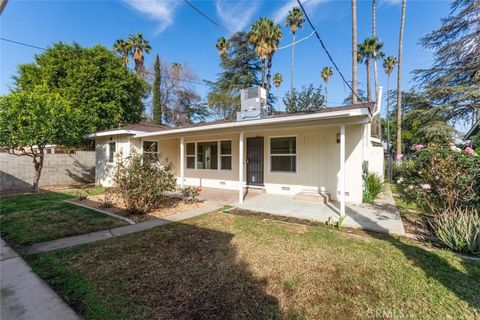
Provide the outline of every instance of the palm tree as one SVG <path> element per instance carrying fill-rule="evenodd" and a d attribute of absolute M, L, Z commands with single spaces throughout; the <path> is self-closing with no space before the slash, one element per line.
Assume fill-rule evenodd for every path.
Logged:
<path fill-rule="evenodd" d="M 294 76 L 294 52 L 296 36 L 296 33 L 298 29 L 303 27 L 304 20 L 305 21 L 303 13 L 298 7 L 293 7 L 289 12 L 285 25 L 290 27 L 290 32 L 291 30 L 293 40 L 292 44 L 291 59 L 291 92 L 293 91 L 294 81 L 293 82 Z"/>
<path fill-rule="evenodd" d="M 144 69 L 144 52 L 149 53 L 151 52 L 151 47 L 148 40 L 144 39 L 142 33 L 138 33 L 129 37 L 129 41 L 131 43 L 133 50 L 133 59 L 135 63 L 135 70 L 139 75 L 143 75 Z"/>
<path fill-rule="evenodd" d="M 132 45 L 130 41 L 126 41 L 122 39 L 117 39 L 113 46 L 113 51 L 116 53 L 120 54 L 122 58 L 122 66 L 125 67 L 128 65 L 129 61 L 129 56 L 132 50 Z"/>
<path fill-rule="evenodd" d="M 371 66 L 370 64 L 372 59 L 376 57 L 383 57 L 384 55 L 382 51 L 383 43 L 377 38 L 371 38 L 363 40 L 365 41 L 358 45 L 357 58 L 358 62 L 366 64 L 367 78 L 367 98 L 368 102 L 372 102 L 371 91 Z"/>
<path fill-rule="evenodd" d="M 250 33 L 249 34 L 249 40 L 255 47 L 256 52 L 262 64 L 262 87 L 266 89 L 268 98 L 271 81 L 271 77 L 270 73 L 272 66 L 273 55 L 278 47 L 282 34 L 280 25 L 276 24 L 269 18 L 261 17 L 252 24 Z M 265 73 L 267 68 L 267 74 Z"/>
<path fill-rule="evenodd" d="M 403 38 L 405 19 L 406 4 L 406 0 L 402 0 L 402 6 L 401 21 L 399 37 L 398 59 L 397 76 L 397 112 L 396 116 L 397 120 L 396 127 L 396 158 L 399 163 L 401 160 L 401 116 L 402 112 L 401 107 L 401 74 L 402 56 L 403 42 Z"/>
<path fill-rule="evenodd" d="M 327 67 L 327 66 L 323 68 L 321 72 L 321 76 L 323 79 L 325 83 L 325 97 L 326 105 L 328 105 L 328 82 L 333 75 L 333 71 L 331 67 Z"/>
<path fill-rule="evenodd" d="M 357 28 L 356 5 L 356 0 L 351 0 L 352 18 L 352 104 L 358 104 L 357 93 L 357 79 L 358 75 L 357 62 Z"/>
<path fill-rule="evenodd" d="M 276 72 L 273 78 L 273 82 L 276 88 L 278 89 L 281 85 L 283 81 L 283 77 L 282 74 L 281 74 L 277 72 L 277 74 Z"/>
<path fill-rule="evenodd" d="M 224 58 L 226 55 L 228 48 L 228 41 L 223 37 L 222 37 L 218 39 L 216 43 L 216 47 L 218 50 L 221 57 Z"/>
<path fill-rule="evenodd" d="M 375 100 L 378 100 L 377 94 L 379 85 L 378 84 L 378 72 L 377 59 L 377 55 L 375 51 L 374 53 L 373 61 L 374 63 L 374 75 L 375 95 Z M 377 38 L 376 35 L 376 0 L 372 0 L 372 38 Z"/>
<path fill-rule="evenodd" d="M 393 72 L 394 68 L 397 63 L 397 58 L 393 56 L 388 56 L 383 62 L 383 67 L 386 74 L 388 78 L 387 83 L 387 104 L 386 108 L 387 122 L 387 152 L 390 152 L 390 119 L 389 115 L 390 99 L 390 93 L 389 95 L 390 87 L 390 77 Z"/>

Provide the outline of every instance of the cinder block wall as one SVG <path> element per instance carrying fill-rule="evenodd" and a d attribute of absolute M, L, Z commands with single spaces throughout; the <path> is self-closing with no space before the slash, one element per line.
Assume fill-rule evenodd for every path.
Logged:
<path fill-rule="evenodd" d="M 39 183 L 40 187 L 77 185 L 94 182 L 95 176 L 95 152 L 91 151 L 77 151 L 77 154 L 45 154 L 45 158 L 44 165 Z M 17 156 L 2 152 L 0 155 L 0 193 L 25 190 L 31 188 L 34 172 L 32 158 L 25 156 Z"/>

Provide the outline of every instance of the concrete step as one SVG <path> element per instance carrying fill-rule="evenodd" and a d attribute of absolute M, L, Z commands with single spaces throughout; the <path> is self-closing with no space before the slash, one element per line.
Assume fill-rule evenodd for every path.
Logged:
<path fill-rule="evenodd" d="M 311 201 L 316 202 L 320 202 L 326 204 L 329 202 L 330 198 L 330 194 L 328 193 L 322 193 L 305 191 L 303 192 L 297 193 L 294 197 L 295 200 Z"/>
<path fill-rule="evenodd" d="M 266 191 L 265 187 L 257 186 L 246 186 L 244 189 L 245 192 L 249 194 L 258 194 L 265 193 Z"/>

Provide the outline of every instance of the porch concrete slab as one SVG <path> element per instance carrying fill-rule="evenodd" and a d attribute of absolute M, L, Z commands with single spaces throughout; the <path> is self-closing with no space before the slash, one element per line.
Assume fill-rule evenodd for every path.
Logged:
<path fill-rule="evenodd" d="M 208 201 L 226 204 L 234 204 L 238 202 L 239 196 L 239 190 L 231 190 L 215 188 L 211 188 L 201 187 L 201 191 L 199 197 L 200 199 L 204 199 Z"/>
<path fill-rule="evenodd" d="M 1 307 L 0 318 L 3 320 L 28 320 L 32 319 L 41 320 L 59 319 L 72 320 L 78 320 L 80 319 L 51 288 L 40 279 L 23 260 L 2 241 L 1 247 L 2 253 L 2 259 L 0 260 L 1 284 Z"/>
<path fill-rule="evenodd" d="M 33 254 L 61 249 L 83 244 L 91 243 L 96 241 L 108 239 L 113 237 L 112 233 L 108 229 L 103 231 L 99 231 L 77 236 L 68 237 L 60 239 L 39 243 L 32 245 L 28 251 L 28 254 Z"/>
<path fill-rule="evenodd" d="M 302 200 L 294 200 L 292 196 L 270 194 L 264 193 L 250 199 L 246 199 L 242 204 L 235 205 L 242 209 L 272 214 L 321 222 L 326 222 L 330 217 L 335 221 L 340 217 L 339 202 L 330 201 L 328 204 Z M 381 201 L 375 205 L 358 204 L 346 204 L 346 217 L 343 223 L 343 226 L 368 230 L 377 232 L 393 234 L 404 236 L 405 232 L 403 224 L 399 213 L 394 204 L 393 205 L 387 201 Z"/>

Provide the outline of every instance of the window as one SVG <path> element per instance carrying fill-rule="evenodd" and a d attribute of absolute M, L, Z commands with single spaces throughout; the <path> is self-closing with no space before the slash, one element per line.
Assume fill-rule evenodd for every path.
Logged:
<path fill-rule="evenodd" d="M 195 143 L 187 143 L 186 146 L 186 168 L 191 169 L 195 169 Z"/>
<path fill-rule="evenodd" d="M 108 145 L 108 162 L 114 162 L 114 158 L 116 150 L 116 142 L 109 142 Z"/>
<path fill-rule="evenodd" d="M 218 144 L 216 140 L 212 142 L 201 142 L 197 143 L 197 169 L 218 169 Z"/>
<path fill-rule="evenodd" d="M 221 169 L 224 170 L 231 170 L 232 168 L 232 152 L 231 141 L 220 141 L 220 159 Z"/>
<path fill-rule="evenodd" d="M 289 172 L 296 173 L 296 137 L 280 137 L 278 138 L 270 138 L 270 149 L 271 165 L 270 167 L 272 172 Z"/>
<path fill-rule="evenodd" d="M 145 158 L 156 159 L 154 158 L 158 156 L 158 142 L 152 141 L 143 141 L 143 153 L 145 157 Z"/>

